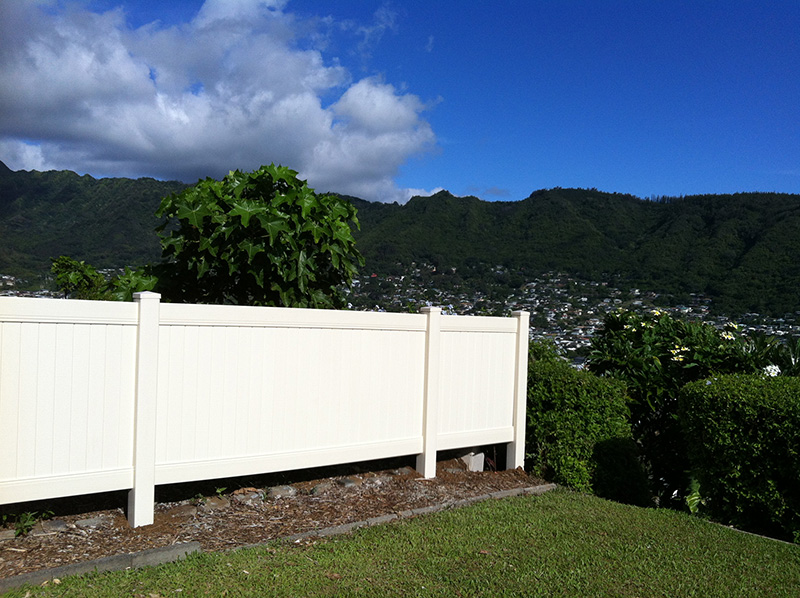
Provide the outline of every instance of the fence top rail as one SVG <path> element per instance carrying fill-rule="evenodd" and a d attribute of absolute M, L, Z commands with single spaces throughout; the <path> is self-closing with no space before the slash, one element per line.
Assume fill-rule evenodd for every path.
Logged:
<path fill-rule="evenodd" d="M 99 301 L 69 300 L 42 298 L 0 297 L 0 323 L 57 323 L 80 324 L 110 324 L 135 326 L 138 322 L 138 308 L 137 304 L 112 301 Z"/>
<path fill-rule="evenodd" d="M 448 316 L 442 316 L 441 325 L 441 332 L 473 332 L 506 333 L 515 334 L 517 330 L 517 325 L 516 318 L 510 317 L 446 315 Z"/>
<path fill-rule="evenodd" d="M 426 316 L 421 314 L 412 314 L 295 308 L 216 305 L 177 304 L 161 304 L 160 323 L 165 326 L 207 326 L 252 327 L 381 330 L 424 332 L 426 328 Z"/>
<path fill-rule="evenodd" d="M 427 315 L 419 314 L 271 307 L 161 303 L 159 324 L 163 326 L 210 326 L 379 330 L 425 332 Z M 129 302 L 72 300 L 40 298 L 0 297 L 0 322 L 27 323 L 113 324 L 135 326 L 138 322 L 138 304 Z M 467 332 L 516 333 L 516 318 L 511 317 L 443 315 L 441 319 L 441 332 Z"/>

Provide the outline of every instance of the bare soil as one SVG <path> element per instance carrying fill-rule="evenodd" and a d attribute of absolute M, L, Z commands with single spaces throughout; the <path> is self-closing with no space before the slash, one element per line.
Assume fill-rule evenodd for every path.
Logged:
<path fill-rule="evenodd" d="M 50 522 L 40 523 L 26 536 L 0 541 L 0 579 L 32 571 L 191 541 L 199 541 L 204 551 L 217 551 L 264 542 L 312 530 L 361 521 L 375 517 L 417 508 L 444 504 L 501 490 L 533 486 L 544 483 L 520 470 L 469 472 L 462 461 L 456 458 L 437 463 L 437 478 L 424 480 L 405 460 L 393 460 L 264 476 L 157 488 L 155 521 L 153 525 L 131 529 L 124 514 L 127 493 L 119 492 L 3 507 L 2 513 L 53 511 Z M 288 496 L 274 497 L 278 486 L 290 486 L 292 490 L 282 489 Z"/>

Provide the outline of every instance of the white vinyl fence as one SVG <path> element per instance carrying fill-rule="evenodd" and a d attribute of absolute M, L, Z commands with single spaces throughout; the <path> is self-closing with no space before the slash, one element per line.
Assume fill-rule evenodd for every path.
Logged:
<path fill-rule="evenodd" d="M 506 442 L 509 468 L 523 465 L 528 337 L 528 313 L 515 311 L 512 318 L 443 316 L 439 308 L 424 308 L 422 315 L 236 306 L 162 304 L 157 293 L 139 293 L 134 303 L 0 297 L 0 504 L 129 488 L 128 518 L 133 527 L 153 523 L 154 485 L 263 473 L 417 454 L 417 469 L 426 477 L 435 477 L 436 451 Z"/>

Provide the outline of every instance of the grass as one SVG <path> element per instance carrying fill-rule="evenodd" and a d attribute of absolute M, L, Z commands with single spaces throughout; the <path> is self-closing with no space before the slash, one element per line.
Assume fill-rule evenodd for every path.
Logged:
<path fill-rule="evenodd" d="M 560 489 L 537 497 L 528 496 L 481 503 L 473 506 L 361 530 L 355 533 L 306 545 L 273 544 L 263 547 L 226 553 L 193 555 L 183 562 L 141 570 L 67 578 L 56 586 L 23 588 L 10 592 L 7 597 L 60 596 L 98 597 L 103 596 L 179 597 L 202 596 L 589 596 L 647 597 L 654 596 L 795 597 L 800 595 L 800 547 L 742 533 L 677 512 L 631 507 Z"/>

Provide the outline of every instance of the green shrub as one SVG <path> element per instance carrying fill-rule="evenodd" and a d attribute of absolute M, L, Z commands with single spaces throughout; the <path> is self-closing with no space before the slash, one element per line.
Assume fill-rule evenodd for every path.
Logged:
<path fill-rule="evenodd" d="M 687 385 L 679 396 L 679 420 L 688 441 L 690 460 L 699 483 L 700 511 L 719 521 L 751 531 L 800 542 L 800 379 L 786 377 L 768 378 L 762 375 L 731 375 L 712 378 Z"/>
<path fill-rule="evenodd" d="M 683 509 L 690 482 L 688 475 L 689 465 L 686 443 L 677 420 L 677 402 L 680 389 L 687 383 L 706 378 L 712 374 L 755 373 L 776 362 L 779 345 L 774 339 L 762 337 L 752 339 L 739 334 L 732 324 L 721 331 L 709 324 L 680 320 L 656 310 L 645 315 L 622 311 L 607 315 L 602 332 L 593 339 L 593 349 L 588 362 L 588 369 L 596 374 L 615 378 L 624 382 L 632 400 L 630 407 L 633 437 L 640 446 L 651 481 L 651 492 L 657 497 L 659 505 Z"/>
<path fill-rule="evenodd" d="M 104 300 L 109 298 L 108 284 L 104 277 L 92 266 L 87 264 L 83 261 L 78 261 L 66 256 L 51 259 L 52 263 L 51 270 L 59 290 L 67 298 L 90 300 Z"/>
<path fill-rule="evenodd" d="M 548 339 L 531 342 L 529 348 L 529 358 L 534 361 L 565 361 L 561 351 L 554 341 Z"/>
<path fill-rule="evenodd" d="M 624 385 L 617 381 L 599 378 L 590 373 L 574 370 L 565 361 L 532 359 L 529 366 L 526 445 L 528 449 L 529 468 L 538 476 L 584 491 L 591 491 L 597 468 L 594 458 L 598 443 L 615 439 L 630 439 L 627 402 Z M 614 480 L 607 480 L 603 487 L 614 487 Z"/>

